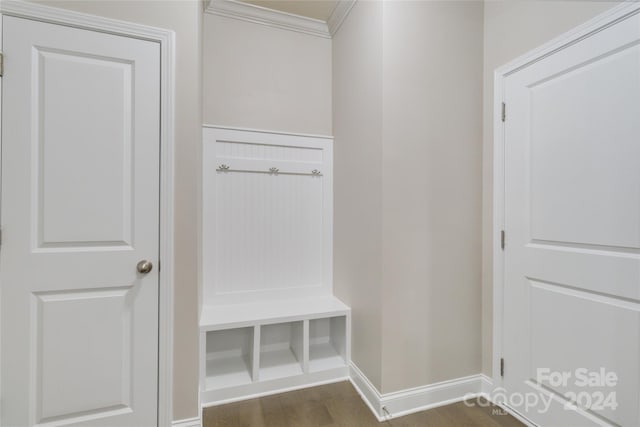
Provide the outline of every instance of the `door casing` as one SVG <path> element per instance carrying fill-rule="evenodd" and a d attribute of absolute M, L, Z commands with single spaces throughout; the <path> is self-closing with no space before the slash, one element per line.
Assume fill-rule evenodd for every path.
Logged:
<path fill-rule="evenodd" d="M 503 331 L 504 285 L 504 252 L 502 248 L 501 230 L 505 230 L 505 145 L 504 124 L 502 120 L 502 104 L 504 100 L 504 82 L 506 77 L 540 60 L 591 36 L 602 30 L 632 15 L 640 14 L 640 4 L 631 2 L 619 5 L 601 14 L 584 24 L 523 55 L 494 71 L 494 95 L 493 128 L 494 132 L 493 149 L 493 231 L 492 235 L 493 275 L 493 325 L 492 362 L 492 388 L 504 390 L 504 384 L 501 375 L 501 359 L 503 352 Z M 530 421 L 521 417 L 507 406 L 506 408 L 528 425 L 535 425 Z M 510 241 L 506 235 L 506 248 Z M 508 120 L 508 105 L 505 114 Z M 508 367 L 508 361 L 504 362 Z"/>
<path fill-rule="evenodd" d="M 160 228 L 160 246 L 159 297 L 158 422 L 158 426 L 171 426 L 173 419 L 172 409 L 173 391 L 173 326 L 174 256 L 173 252 L 174 220 L 174 137 L 175 35 L 173 31 L 66 10 L 37 4 L 11 0 L 3 0 L 0 4 L 0 18 L 4 15 L 41 21 L 49 23 L 157 42 L 160 46 Z M 0 46 L 2 41 L 2 28 L 0 19 Z"/>

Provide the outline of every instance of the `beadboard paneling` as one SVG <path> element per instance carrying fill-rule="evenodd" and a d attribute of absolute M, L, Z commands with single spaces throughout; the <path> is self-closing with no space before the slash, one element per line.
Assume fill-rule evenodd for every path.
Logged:
<path fill-rule="evenodd" d="M 203 132 L 203 211 L 202 215 L 203 305 L 253 302 L 259 300 L 314 296 L 331 294 L 332 144 L 331 138 L 303 136 L 263 132 L 214 128 L 205 128 Z"/>

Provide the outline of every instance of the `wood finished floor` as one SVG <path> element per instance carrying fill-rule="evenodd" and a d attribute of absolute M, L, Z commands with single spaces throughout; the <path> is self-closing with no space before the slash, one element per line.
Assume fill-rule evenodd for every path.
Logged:
<path fill-rule="evenodd" d="M 520 427 L 524 425 L 495 406 L 483 407 L 478 405 L 468 406 L 461 402 L 386 421 L 379 423 L 350 383 L 346 381 L 234 403 L 203 409 L 203 427 L 316 427 L 325 426 L 362 427 L 416 427 L 420 426 L 439 427 Z"/>

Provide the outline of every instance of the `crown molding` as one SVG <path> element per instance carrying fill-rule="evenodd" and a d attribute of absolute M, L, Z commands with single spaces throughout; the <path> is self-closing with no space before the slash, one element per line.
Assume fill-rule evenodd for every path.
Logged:
<path fill-rule="evenodd" d="M 212 14 L 255 23 L 281 29 L 288 30 L 324 38 L 332 38 L 326 22 L 319 20 L 288 13 L 234 0 L 211 0 L 207 5 L 205 11 Z"/>
<path fill-rule="evenodd" d="M 291 31 L 324 38 L 331 38 L 338 30 L 357 0 L 339 0 L 327 22 L 302 16 L 267 8 L 236 0 L 210 0 L 206 3 L 205 12 L 216 15 L 245 21 Z"/>
<path fill-rule="evenodd" d="M 339 0 L 336 5 L 334 9 L 327 22 L 328 29 L 331 36 L 335 35 L 340 28 L 345 19 L 355 4 L 357 0 Z"/>

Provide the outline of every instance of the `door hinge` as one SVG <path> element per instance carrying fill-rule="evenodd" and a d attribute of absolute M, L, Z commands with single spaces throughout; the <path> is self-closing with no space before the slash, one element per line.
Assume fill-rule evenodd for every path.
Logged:
<path fill-rule="evenodd" d="M 504 358 L 501 358 L 500 361 L 500 376 L 503 377 L 504 377 Z"/>
<path fill-rule="evenodd" d="M 506 238 L 506 234 L 504 230 L 501 230 L 501 249 L 504 250 L 505 248 Z"/>
<path fill-rule="evenodd" d="M 502 103 L 501 106 L 501 116 L 502 122 L 505 122 L 506 118 L 506 105 L 503 101 Z"/>
<path fill-rule="evenodd" d="M 4 62 L 4 56 L 2 52 L 0 52 L 0 77 L 4 76 L 3 75 L 3 71 L 4 67 L 3 68 Z"/>
<path fill-rule="evenodd" d="M 0 229 L 0 247 L 2 244 L 2 229 Z"/>

